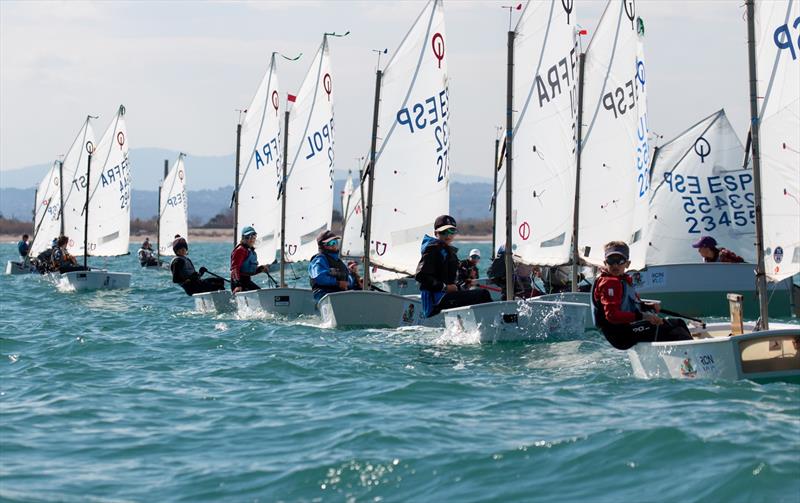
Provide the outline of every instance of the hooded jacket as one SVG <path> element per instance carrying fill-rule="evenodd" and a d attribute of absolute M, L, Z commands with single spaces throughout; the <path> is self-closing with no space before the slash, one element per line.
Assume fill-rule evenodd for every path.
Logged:
<path fill-rule="evenodd" d="M 415 277 L 420 286 L 421 298 L 425 316 L 429 316 L 435 306 L 445 294 L 447 284 L 456 284 L 456 280 L 459 263 L 457 255 L 457 248 L 448 245 L 436 238 L 426 235 L 421 242 L 421 258 L 418 264 Z"/>

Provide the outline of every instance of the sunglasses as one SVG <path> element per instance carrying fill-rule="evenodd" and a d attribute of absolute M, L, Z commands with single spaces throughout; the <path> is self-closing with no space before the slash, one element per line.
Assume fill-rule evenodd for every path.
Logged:
<path fill-rule="evenodd" d="M 457 229 L 447 229 L 439 233 L 445 236 L 447 236 L 454 235 L 458 233 Z"/>
<path fill-rule="evenodd" d="M 625 263 L 629 260 L 628 259 L 619 255 L 613 255 L 605 259 L 606 264 L 611 266 L 620 265 Z"/>
<path fill-rule="evenodd" d="M 337 239 L 333 239 L 323 243 L 326 246 L 335 246 L 339 244 L 339 240 Z"/>
<path fill-rule="evenodd" d="M 474 260 L 480 260 L 480 256 L 475 255 L 471 255 L 470 258 Z"/>

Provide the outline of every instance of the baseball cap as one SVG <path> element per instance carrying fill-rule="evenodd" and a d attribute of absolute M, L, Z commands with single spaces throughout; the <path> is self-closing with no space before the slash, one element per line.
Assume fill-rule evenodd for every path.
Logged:
<path fill-rule="evenodd" d="M 172 244 L 172 245 L 173 250 L 176 254 L 179 249 L 188 249 L 188 244 L 187 242 L 184 238 L 180 237 L 176 239 L 175 239 Z"/>
<path fill-rule="evenodd" d="M 697 249 L 702 247 L 709 248 L 716 248 L 717 244 L 716 240 L 710 236 L 702 236 L 699 240 L 692 244 L 692 247 Z"/>
<path fill-rule="evenodd" d="M 256 230 L 251 226 L 245 226 L 242 230 L 241 236 L 245 237 L 249 237 L 248 236 L 257 234 Z"/>
<path fill-rule="evenodd" d="M 457 225 L 456 221 L 452 216 L 448 215 L 442 215 L 437 217 L 434 224 L 434 230 L 437 232 L 441 232 L 448 229 L 456 229 Z"/>
<path fill-rule="evenodd" d="M 477 256 L 479 259 L 481 256 L 480 251 L 477 249 L 472 249 L 471 251 L 470 249 L 469 256 L 472 257 Z"/>
<path fill-rule="evenodd" d="M 615 245 L 608 248 L 605 252 L 605 259 L 613 255 L 620 255 L 627 259 L 629 258 L 629 247 L 625 243 L 621 245 Z"/>

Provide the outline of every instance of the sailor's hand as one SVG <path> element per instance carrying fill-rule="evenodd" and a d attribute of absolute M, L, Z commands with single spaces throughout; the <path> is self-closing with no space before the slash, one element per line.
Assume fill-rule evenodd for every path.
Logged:
<path fill-rule="evenodd" d="M 658 326 L 663 324 L 663 319 L 656 315 L 657 314 L 649 313 L 644 313 L 643 315 L 643 319 L 654 325 Z"/>
<path fill-rule="evenodd" d="M 260 265 L 257 267 L 256 274 L 261 273 L 268 270 L 268 266 L 264 265 Z"/>
<path fill-rule="evenodd" d="M 459 290 L 457 285 L 455 284 L 448 284 L 446 287 L 446 293 L 451 293 L 456 292 Z"/>
<path fill-rule="evenodd" d="M 233 293 L 235 294 L 238 293 L 242 291 L 242 288 L 240 287 L 236 287 L 233 289 Z"/>
<path fill-rule="evenodd" d="M 348 289 L 348 281 L 344 280 L 340 280 L 342 281 L 338 281 L 338 285 L 340 289 L 344 290 Z"/>
<path fill-rule="evenodd" d="M 209 271 L 204 267 L 200 267 L 199 272 L 200 275 L 202 275 Z"/>

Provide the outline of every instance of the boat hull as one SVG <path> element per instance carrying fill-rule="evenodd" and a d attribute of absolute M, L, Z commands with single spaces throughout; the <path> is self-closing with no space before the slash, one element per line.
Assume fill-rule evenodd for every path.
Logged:
<path fill-rule="evenodd" d="M 555 295 L 548 300 L 532 299 L 516 301 L 502 301 L 457 308 L 443 311 L 447 331 L 452 334 L 477 334 L 481 343 L 545 340 L 573 340 L 583 338 L 586 330 L 593 328 L 591 310 L 586 303 L 562 301 Z"/>
<path fill-rule="evenodd" d="M 227 290 L 219 290 L 219 291 L 200 293 L 191 295 L 195 302 L 195 309 L 200 312 L 207 313 L 214 313 L 218 314 L 236 312 L 236 304 L 232 301 L 233 294 Z"/>
<path fill-rule="evenodd" d="M 7 261 L 6 269 L 5 270 L 5 274 L 10 275 L 15 275 L 30 274 L 36 272 L 35 268 L 34 268 L 29 264 L 26 265 L 25 263 L 17 261 Z"/>
<path fill-rule="evenodd" d="M 59 274 L 53 272 L 53 276 L 59 288 L 70 291 L 108 290 L 113 289 L 123 289 L 130 288 L 132 274 L 128 273 L 110 272 L 106 270 L 90 270 L 88 271 L 76 271 Z"/>
<path fill-rule="evenodd" d="M 759 382 L 784 381 L 800 382 L 800 326 L 772 323 L 769 331 L 753 332 L 735 336 L 725 336 L 731 327 L 728 323 L 709 324 L 705 334 L 716 332 L 717 336 L 708 336 L 691 341 L 640 343 L 627 351 L 634 375 L 639 378 L 649 379 L 654 378 L 731 380 L 747 379 Z"/>
<path fill-rule="evenodd" d="M 444 320 L 441 314 L 428 318 L 424 318 L 421 300 L 417 297 L 406 297 L 389 293 L 369 291 L 349 291 L 329 294 L 323 297 L 319 302 L 318 309 L 325 325 L 334 328 L 394 328 L 417 325 L 439 327 L 444 326 Z"/>
<path fill-rule="evenodd" d="M 644 298 L 659 300 L 665 308 L 691 316 L 703 317 L 708 316 L 729 317 L 729 307 L 726 294 L 732 292 L 743 294 L 744 318 L 755 319 L 759 316 L 758 300 L 755 287 L 754 264 L 708 263 L 691 264 L 651 266 L 640 272 L 632 273 L 637 292 Z M 792 313 L 791 278 L 769 287 L 770 295 L 769 311 L 772 317 L 789 317 Z"/>
<path fill-rule="evenodd" d="M 285 316 L 312 316 L 317 314 L 316 303 L 311 290 L 295 288 L 270 288 L 237 293 L 234 297 L 239 315 L 252 315 L 262 313 Z"/>

